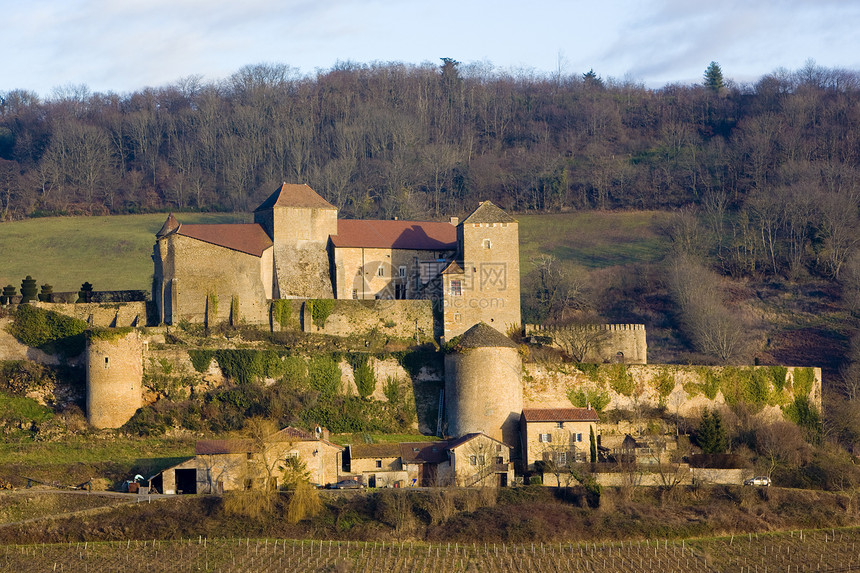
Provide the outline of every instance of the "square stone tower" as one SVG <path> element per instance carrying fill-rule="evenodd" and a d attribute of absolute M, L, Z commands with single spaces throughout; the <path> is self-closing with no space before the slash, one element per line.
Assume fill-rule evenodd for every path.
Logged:
<path fill-rule="evenodd" d="M 443 271 L 443 304 L 444 336 L 446 340 L 463 333 L 474 325 L 483 322 L 504 333 L 513 328 L 519 328 L 521 323 L 518 224 L 514 218 L 489 201 L 483 201 L 477 209 L 457 226 L 458 258 Z"/>
<path fill-rule="evenodd" d="M 274 243 L 273 298 L 333 298 L 327 249 L 329 237 L 337 234 L 337 208 L 326 201 L 306 184 L 283 184 L 254 211 L 254 221 L 262 226 Z"/>

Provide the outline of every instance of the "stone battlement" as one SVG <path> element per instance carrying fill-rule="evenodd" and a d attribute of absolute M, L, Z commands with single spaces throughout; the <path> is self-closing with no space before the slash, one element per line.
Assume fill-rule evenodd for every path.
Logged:
<path fill-rule="evenodd" d="M 524 330 L 526 336 L 537 333 L 554 332 L 569 330 L 594 330 L 617 331 L 645 331 L 645 324 L 595 324 L 573 325 L 555 326 L 524 324 Z"/>

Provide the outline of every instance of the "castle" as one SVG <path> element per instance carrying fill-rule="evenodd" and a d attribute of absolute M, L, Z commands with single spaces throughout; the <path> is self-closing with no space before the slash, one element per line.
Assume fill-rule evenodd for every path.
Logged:
<path fill-rule="evenodd" d="M 338 210 L 308 186 L 284 183 L 254 211 L 254 224 L 182 224 L 171 214 L 157 234 L 153 255 L 154 267 L 153 295 L 159 324 L 177 324 L 182 321 L 211 324 L 236 320 L 252 324 L 264 324 L 270 321 L 272 299 L 431 300 L 442 319 L 433 329 L 446 341 L 482 321 L 503 332 L 520 326 L 520 302 L 518 221 L 487 200 L 462 221 L 438 222 L 390 220 L 339 220 Z"/>

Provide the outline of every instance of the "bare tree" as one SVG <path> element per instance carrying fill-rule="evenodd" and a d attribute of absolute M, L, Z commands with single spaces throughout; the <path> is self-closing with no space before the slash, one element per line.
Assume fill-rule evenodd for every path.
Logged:
<path fill-rule="evenodd" d="M 570 356 L 572 360 L 579 363 L 588 361 L 597 362 L 601 361 L 598 356 L 600 351 L 611 338 L 610 334 L 602 325 L 594 324 L 572 324 L 552 331 L 552 337 L 554 342 Z"/>

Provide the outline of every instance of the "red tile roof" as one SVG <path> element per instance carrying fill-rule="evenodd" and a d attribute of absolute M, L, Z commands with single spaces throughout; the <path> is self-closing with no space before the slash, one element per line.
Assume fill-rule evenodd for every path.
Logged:
<path fill-rule="evenodd" d="M 529 408 L 522 411 L 523 418 L 528 422 L 547 422 L 570 421 L 579 421 L 598 422 L 599 418 L 596 410 L 587 408 Z"/>
<path fill-rule="evenodd" d="M 306 184 L 290 184 L 284 183 L 265 200 L 254 212 L 271 209 L 274 207 L 296 207 L 305 208 L 328 209 L 336 210 L 336 207 L 331 204 L 324 199 Z"/>
<path fill-rule="evenodd" d="M 259 224 L 181 224 L 176 232 L 177 234 L 255 256 L 260 257 L 266 249 L 272 246 L 272 241 Z"/>
<path fill-rule="evenodd" d="M 338 247 L 389 248 L 419 250 L 455 250 L 457 242 L 456 227 L 447 222 L 429 222 L 390 220 L 338 220 L 338 234 L 331 237 L 332 243 Z"/>

